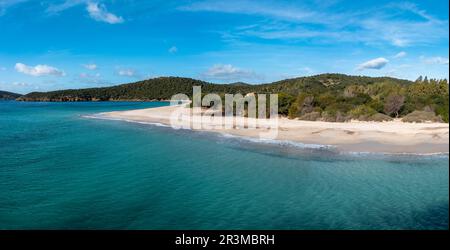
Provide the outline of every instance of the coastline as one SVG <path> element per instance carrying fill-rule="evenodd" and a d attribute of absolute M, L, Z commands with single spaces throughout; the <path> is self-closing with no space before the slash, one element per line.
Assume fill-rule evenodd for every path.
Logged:
<path fill-rule="evenodd" d="M 296 142 L 306 144 L 323 145 L 335 147 L 337 150 L 346 152 L 369 153 L 414 154 L 436 154 L 449 152 L 449 124 L 445 123 L 406 123 L 399 120 L 384 122 L 370 122 L 354 121 L 342 123 L 332 122 L 292 120 L 285 118 L 278 118 L 278 134 L 275 140 Z M 181 107 L 175 106 L 166 106 L 162 107 L 124 111 L 120 111 L 101 113 L 101 117 L 108 119 L 121 120 L 125 120 L 131 122 L 150 123 L 171 126 L 170 117 L 173 111 Z M 260 133 L 265 131 L 259 128 L 251 129 L 215 129 L 203 128 L 197 130 L 216 132 L 246 138 L 260 138 Z M 243 119 L 247 122 L 252 118 L 237 118 Z M 182 121 L 188 123 L 189 121 L 184 120 Z"/>

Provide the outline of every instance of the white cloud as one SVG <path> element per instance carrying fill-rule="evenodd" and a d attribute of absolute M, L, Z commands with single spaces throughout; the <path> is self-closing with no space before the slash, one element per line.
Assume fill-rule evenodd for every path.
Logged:
<path fill-rule="evenodd" d="M 58 13 L 66 10 L 79 5 L 87 3 L 87 0 L 67 0 L 60 4 L 50 4 L 46 11 L 49 13 Z"/>
<path fill-rule="evenodd" d="M 178 52 L 178 48 L 175 46 L 171 46 L 173 47 L 169 48 L 168 52 L 170 53 L 174 53 Z"/>
<path fill-rule="evenodd" d="M 375 58 L 377 59 L 370 60 L 361 64 L 357 67 L 357 70 L 372 69 L 380 69 L 384 67 L 389 61 L 386 59 L 381 57 L 379 58 Z"/>
<path fill-rule="evenodd" d="M 368 19 L 363 19 L 360 23 L 361 29 L 357 33 L 361 38 L 365 39 L 369 42 L 385 41 L 396 47 L 406 47 L 416 45 L 426 45 L 441 41 L 448 39 L 448 21 L 434 20 L 414 20 L 396 19 L 388 15 L 388 17 L 380 17 Z M 423 36 L 420 30 L 427 31 L 428 36 Z"/>
<path fill-rule="evenodd" d="M 85 64 L 82 66 L 89 70 L 95 70 L 99 67 L 95 64 Z"/>
<path fill-rule="evenodd" d="M 15 67 L 16 71 L 25 74 L 33 76 L 45 76 L 49 75 L 58 76 L 65 76 L 65 72 L 56 68 L 51 66 L 45 65 L 28 66 L 22 63 L 16 63 Z"/>
<path fill-rule="evenodd" d="M 392 57 L 396 59 L 405 57 L 407 54 L 406 52 L 402 51 L 400 52 L 393 56 L 395 57 Z"/>
<path fill-rule="evenodd" d="M 129 77 L 133 77 L 137 76 L 136 71 L 133 69 L 119 69 L 117 72 L 118 75 L 123 76 Z"/>
<path fill-rule="evenodd" d="M 427 20 L 433 21 L 434 19 L 433 17 L 427 14 L 425 10 L 423 10 L 419 9 L 415 3 L 407 2 L 402 2 L 398 3 L 394 3 L 393 6 L 393 7 L 397 7 L 404 10 L 408 11 L 417 15 Z"/>
<path fill-rule="evenodd" d="M 203 75 L 205 78 L 209 79 L 224 80 L 231 81 L 249 79 L 253 79 L 257 77 L 255 73 L 251 71 L 241 69 L 228 64 L 222 65 L 224 64 L 216 64 L 207 70 Z"/>
<path fill-rule="evenodd" d="M 183 6 L 179 7 L 179 10 L 196 12 L 197 11 L 222 12 L 222 13 L 254 15 L 267 16 L 274 18 L 289 20 L 294 20 L 308 22 L 327 22 L 331 19 L 327 19 L 319 13 L 300 8 L 295 8 L 292 6 L 284 6 L 281 4 L 275 4 L 269 5 L 262 2 L 256 2 L 243 0 L 237 4 L 231 1 L 222 1 L 214 0 L 212 1 L 202 1 L 196 2 Z"/>
<path fill-rule="evenodd" d="M 97 21 L 105 22 L 111 24 L 123 23 L 124 21 L 122 17 L 116 15 L 109 12 L 107 10 L 105 6 L 101 4 L 93 2 L 88 2 L 87 5 L 86 9 L 89 13 L 90 17 Z"/>
<path fill-rule="evenodd" d="M 77 80 L 77 82 L 79 82 L 91 84 L 106 84 L 107 82 L 103 79 L 102 78 L 100 73 L 92 73 L 94 74 L 88 73 L 84 73 L 84 72 L 79 74 L 79 78 L 75 80 Z"/>
<path fill-rule="evenodd" d="M 311 74 L 315 71 L 313 70 L 309 67 L 304 67 L 300 69 L 302 71 L 308 74 Z"/>
<path fill-rule="evenodd" d="M 389 34 L 385 35 L 386 40 L 390 41 L 392 44 L 398 47 L 406 47 L 411 42 L 408 39 L 396 37 L 396 35 L 392 37 L 390 36 L 392 35 Z"/>
<path fill-rule="evenodd" d="M 369 8 L 357 10 L 336 12 L 333 8 L 320 8 L 303 3 L 293 4 L 287 4 L 280 1 L 253 1 L 243 0 L 237 4 L 231 1 L 210 0 L 212 1 L 197 1 L 178 8 L 183 11 L 192 11 L 215 12 L 266 17 L 266 20 L 262 19 L 257 24 L 247 25 L 248 28 L 229 30 L 224 32 L 235 40 L 244 37 L 256 37 L 266 39 L 298 40 L 315 39 L 332 43 L 339 42 L 348 42 L 352 43 L 359 42 L 376 45 L 386 43 L 398 47 L 403 47 L 417 45 L 426 45 L 448 40 L 448 20 L 440 20 L 428 14 L 413 4 L 394 4 L 380 5 L 376 8 Z M 427 30 L 427 36 L 423 35 L 420 31 Z M 412 15 L 418 18 L 403 18 Z M 320 25 L 311 27 L 305 24 Z"/>
<path fill-rule="evenodd" d="M 440 57 L 440 56 L 435 57 L 431 57 L 427 58 L 422 56 L 421 59 L 424 63 L 429 64 L 436 64 L 445 65 L 449 65 L 449 58 Z"/>
<path fill-rule="evenodd" d="M 61 4 L 51 4 L 47 9 L 47 13 L 55 14 L 80 5 L 86 5 L 86 10 L 89 14 L 90 17 L 97 21 L 104 22 L 111 24 L 123 23 L 124 19 L 120 16 L 118 16 L 112 13 L 108 12 L 105 5 L 98 2 L 86 0 L 67 0 Z"/>
<path fill-rule="evenodd" d="M 28 1 L 26 0 L 0 0 L 0 16 L 4 15 L 6 11 L 6 9 L 17 4 Z"/>
<path fill-rule="evenodd" d="M 20 87 L 25 87 L 30 86 L 30 84 L 23 82 L 13 82 L 12 85 Z"/>
<path fill-rule="evenodd" d="M 92 74 L 86 73 L 82 73 L 78 76 L 80 76 L 80 78 L 97 78 L 101 76 L 101 75 L 100 73 Z"/>

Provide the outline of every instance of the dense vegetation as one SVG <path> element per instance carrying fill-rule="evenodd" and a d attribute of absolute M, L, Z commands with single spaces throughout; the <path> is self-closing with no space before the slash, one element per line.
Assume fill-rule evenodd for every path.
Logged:
<path fill-rule="evenodd" d="M 449 92 L 447 80 L 429 80 L 420 78 L 414 82 L 408 82 L 398 81 L 390 78 L 378 79 L 372 82 L 364 83 L 363 82 L 346 84 L 335 87 L 328 87 L 324 89 L 310 91 L 306 90 L 295 96 L 295 99 L 288 108 L 287 115 L 292 118 L 298 117 L 307 120 L 346 121 L 351 119 L 383 121 L 398 117 L 403 117 L 415 111 L 423 111 L 428 113 L 430 120 L 449 122 Z M 288 95 L 284 98 L 290 99 L 294 97 Z"/>
<path fill-rule="evenodd" d="M 213 84 L 198 80 L 188 78 L 172 77 L 161 77 L 133 83 L 118 85 L 117 86 L 100 88 L 78 89 L 54 91 L 50 92 L 32 92 L 18 99 L 26 101 L 116 101 L 133 100 L 142 101 L 169 100 L 174 94 L 183 93 L 191 96 L 192 92 L 193 86 L 201 86 L 204 93 L 235 93 L 240 92 L 245 93 L 254 89 L 255 86 L 243 84 Z"/>
<path fill-rule="evenodd" d="M 21 96 L 20 94 L 12 93 L 13 92 L 0 91 L 0 100 L 13 100 Z"/>
<path fill-rule="evenodd" d="M 288 117 L 306 120 L 341 121 L 347 121 L 351 119 L 384 121 L 397 117 L 404 117 L 416 111 L 424 112 L 430 119 L 448 122 L 449 118 L 449 90 L 447 81 L 419 77 L 415 82 L 387 77 L 376 77 L 350 76 L 339 74 L 323 74 L 321 75 L 284 80 L 268 84 L 252 85 L 242 83 L 228 84 L 214 84 L 188 78 L 170 77 L 164 77 L 110 87 L 72 90 L 63 90 L 44 93 L 34 92 L 18 98 L 18 100 L 31 101 L 109 101 L 132 100 L 148 101 L 153 100 L 169 100 L 173 94 L 183 93 L 192 96 L 192 86 L 201 86 L 203 94 L 212 93 L 224 94 L 247 93 L 279 93 L 279 113 Z M 415 121 L 410 116 L 410 121 Z"/>

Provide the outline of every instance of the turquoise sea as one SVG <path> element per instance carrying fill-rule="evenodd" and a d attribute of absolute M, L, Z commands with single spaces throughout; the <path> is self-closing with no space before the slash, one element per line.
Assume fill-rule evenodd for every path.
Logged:
<path fill-rule="evenodd" d="M 430 156 L 359 154 L 344 154 L 328 149 L 312 148 L 282 143 L 261 143 L 202 132 L 195 132 L 151 125 L 88 118 L 87 116 L 101 112 L 162 106 L 166 103 L 107 102 L 101 103 L 29 103 L 0 101 L 0 229 L 448 229 L 449 215 L 449 155 Z"/>

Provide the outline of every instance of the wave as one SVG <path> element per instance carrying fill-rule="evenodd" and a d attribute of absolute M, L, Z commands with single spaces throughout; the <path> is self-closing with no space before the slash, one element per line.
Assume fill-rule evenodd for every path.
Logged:
<path fill-rule="evenodd" d="M 430 157 L 441 157 L 445 158 L 449 157 L 449 152 L 422 153 L 412 153 L 404 152 L 406 153 L 384 152 L 368 152 L 360 151 L 362 152 L 352 151 L 340 150 L 338 146 L 333 145 L 321 144 L 310 144 L 293 141 L 287 140 L 266 139 L 262 139 L 242 136 L 238 136 L 226 133 L 221 133 L 222 137 L 243 140 L 255 143 L 280 146 L 284 146 L 303 149 L 309 149 L 326 150 L 332 152 L 337 153 L 344 156 L 346 155 L 355 156 L 407 156 Z"/>
<path fill-rule="evenodd" d="M 426 153 L 422 153 L 402 152 L 368 152 L 360 151 L 362 152 L 350 151 L 343 151 L 340 153 L 344 154 L 353 155 L 358 156 L 358 155 L 362 156 L 369 155 L 383 155 L 402 156 L 427 156 L 434 157 L 438 156 L 447 157 L 449 156 L 449 152 L 442 152 Z"/>
<path fill-rule="evenodd" d="M 156 122 L 149 122 L 130 120 L 122 118 L 118 118 L 108 117 L 104 116 L 104 113 L 97 113 L 99 114 L 87 115 L 83 115 L 80 117 L 94 119 L 108 120 L 123 121 L 131 123 L 136 123 L 140 124 L 151 125 L 161 127 L 171 127 L 168 125 Z"/>
<path fill-rule="evenodd" d="M 219 132 L 218 134 L 224 138 L 236 139 L 258 144 L 272 145 L 276 146 L 297 148 L 301 149 L 305 149 L 326 150 L 332 152 L 338 153 L 342 155 L 363 156 L 403 156 L 434 157 L 449 157 L 449 152 L 421 153 L 415 153 L 407 152 L 403 153 L 399 152 L 398 153 L 392 152 L 373 152 L 355 151 L 339 150 L 338 146 L 323 144 L 312 144 L 304 143 L 288 140 L 267 139 L 242 136 L 235 135 L 227 133 Z M 81 117 L 85 118 L 107 120 L 123 121 L 131 123 L 135 123 L 160 127 L 172 128 L 170 127 L 172 126 L 156 122 L 149 122 L 130 120 L 122 118 L 117 118 L 105 116 L 106 113 L 96 113 L 98 114 L 86 115 L 82 115 Z M 182 128 L 181 130 L 187 130 L 199 132 L 212 132 L 210 131 L 202 131 L 198 130 L 186 129 Z"/>
<path fill-rule="evenodd" d="M 287 140 L 266 139 L 262 138 L 257 138 L 241 136 L 234 135 L 226 133 L 221 133 L 222 136 L 226 138 L 230 138 L 239 139 L 255 143 L 272 144 L 272 145 L 287 146 L 305 149 L 335 149 L 336 147 L 332 145 L 320 144 L 310 144 L 293 141 Z"/>

